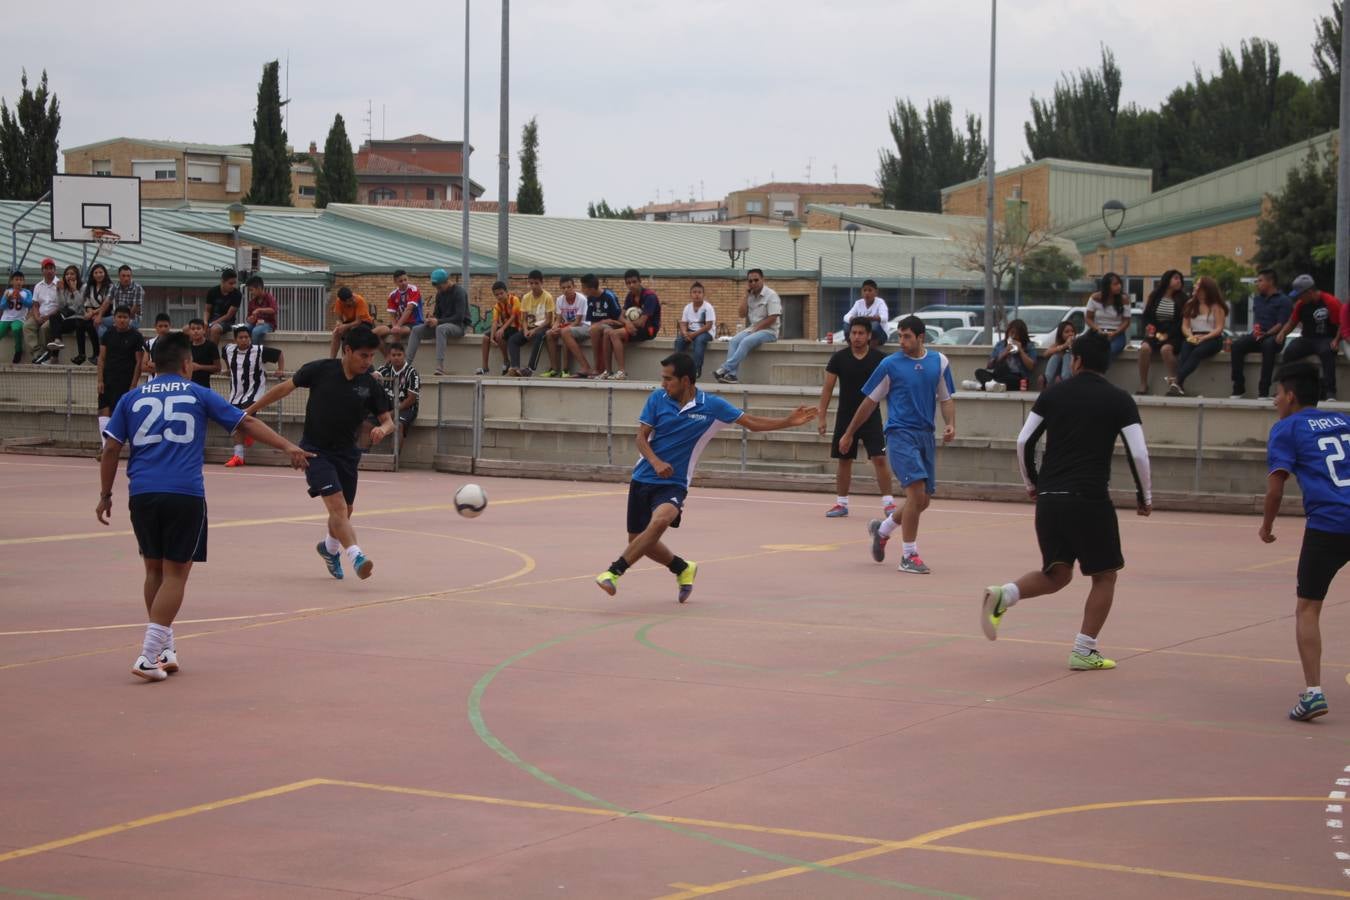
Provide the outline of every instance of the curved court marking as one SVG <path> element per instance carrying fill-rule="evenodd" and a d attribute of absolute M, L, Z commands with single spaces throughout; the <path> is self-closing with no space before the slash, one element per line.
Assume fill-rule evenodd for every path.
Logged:
<path fill-rule="evenodd" d="M 1333 844 L 1341 847 L 1345 846 L 1343 819 L 1344 802 L 1347 796 L 1347 790 L 1350 786 L 1350 765 L 1343 767 L 1342 773 L 1335 781 L 1336 788 L 1330 791 L 1327 798 L 1328 802 L 1324 813 L 1335 818 L 1326 818 L 1325 823 L 1330 832 L 1330 838 Z M 1334 850 L 1334 855 L 1344 876 L 1350 877 L 1350 852 L 1343 850 Z M 1346 680 L 1350 683 L 1350 674 Z"/>

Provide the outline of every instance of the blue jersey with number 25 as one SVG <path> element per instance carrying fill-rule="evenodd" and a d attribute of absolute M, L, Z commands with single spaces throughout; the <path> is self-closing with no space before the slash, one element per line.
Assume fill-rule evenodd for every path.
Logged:
<path fill-rule="evenodd" d="M 1296 478 L 1303 496 L 1308 527 L 1323 531 L 1345 534 L 1350 532 L 1350 421 L 1341 413 L 1306 407 L 1275 423 L 1270 432 L 1268 444 L 1268 466 L 1270 472 L 1284 470 Z"/>
<path fill-rule="evenodd" d="M 244 417 L 243 411 L 232 406 L 220 395 L 179 375 L 163 375 L 146 382 L 120 399 L 103 434 L 129 447 L 128 477 L 131 495 L 163 492 L 205 497 L 202 471 L 207 419 L 214 421 L 228 432 L 233 432 Z"/>

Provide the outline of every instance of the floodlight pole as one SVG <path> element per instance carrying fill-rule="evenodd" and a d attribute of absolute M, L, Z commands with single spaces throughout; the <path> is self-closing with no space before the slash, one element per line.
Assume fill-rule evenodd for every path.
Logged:
<path fill-rule="evenodd" d="M 469 137 L 470 115 L 470 0 L 465 0 L 464 12 L 465 18 L 464 51 L 464 119 L 462 145 L 461 203 L 462 207 L 461 232 L 461 285 L 466 294 L 470 291 L 470 208 L 472 196 L 470 186 L 470 150 Z"/>
<path fill-rule="evenodd" d="M 985 255 L 984 324 L 983 343 L 991 343 L 993 319 L 993 302 L 995 286 L 994 263 L 994 245 L 995 235 L 994 212 L 995 175 L 994 158 L 995 91 L 996 35 L 996 18 L 997 0 L 991 0 L 991 26 L 989 92 L 989 114 L 987 126 L 986 180 L 986 240 Z"/>
<path fill-rule="evenodd" d="M 498 239 L 498 278 L 506 282 L 509 277 L 509 220 L 508 216 L 509 200 L 509 0 L 502 0 L 501 72 L 499 140 Z"/>
<path fill-rule="evenodd" d="M 1338 140 L 1338 176 L 1337 199 L 1336 252 L 1334 284 L 1335 295 L 1344 302 L 1350 297 L 1350 150 L 1344 137 L 1350 130 L 1350 76 L 1346 75 L 1350 67 L 1350 4 L 1342 4 L 1342 30 L 1340 96 L 1340 126 Z"/>

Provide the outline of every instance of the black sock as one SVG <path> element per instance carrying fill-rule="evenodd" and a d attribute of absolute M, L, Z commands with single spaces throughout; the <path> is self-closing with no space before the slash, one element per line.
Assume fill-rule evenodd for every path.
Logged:
<path fill-rule="evenodd" d="M 629 568 L 629 564 L 621 557 L 611 564 L 608 570 L 616 576 L 622 576 L 627 570 Z"/>
<path fill-rule="evenodd" d="M 673 556 L 672 560 L 667 567 L 672 574 L 679 575 L 688 567 L 688 562 L 677 556 Z"/>

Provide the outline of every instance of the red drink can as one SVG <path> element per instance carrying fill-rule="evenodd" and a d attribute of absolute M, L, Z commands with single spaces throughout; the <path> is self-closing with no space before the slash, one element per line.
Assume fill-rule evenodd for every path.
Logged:
<path fill-rule="evenodd" d="M 832 344 L 834 341 L 834 332 L 832 331 L 827 334 L 827 343 Z"/>
<path fill-rule="evenodd" d="M 1028 381 L 1026 378 L 1022 378 L 1020 382 L 1020 390 L 1024 392 L 1028 390 Z"/>

